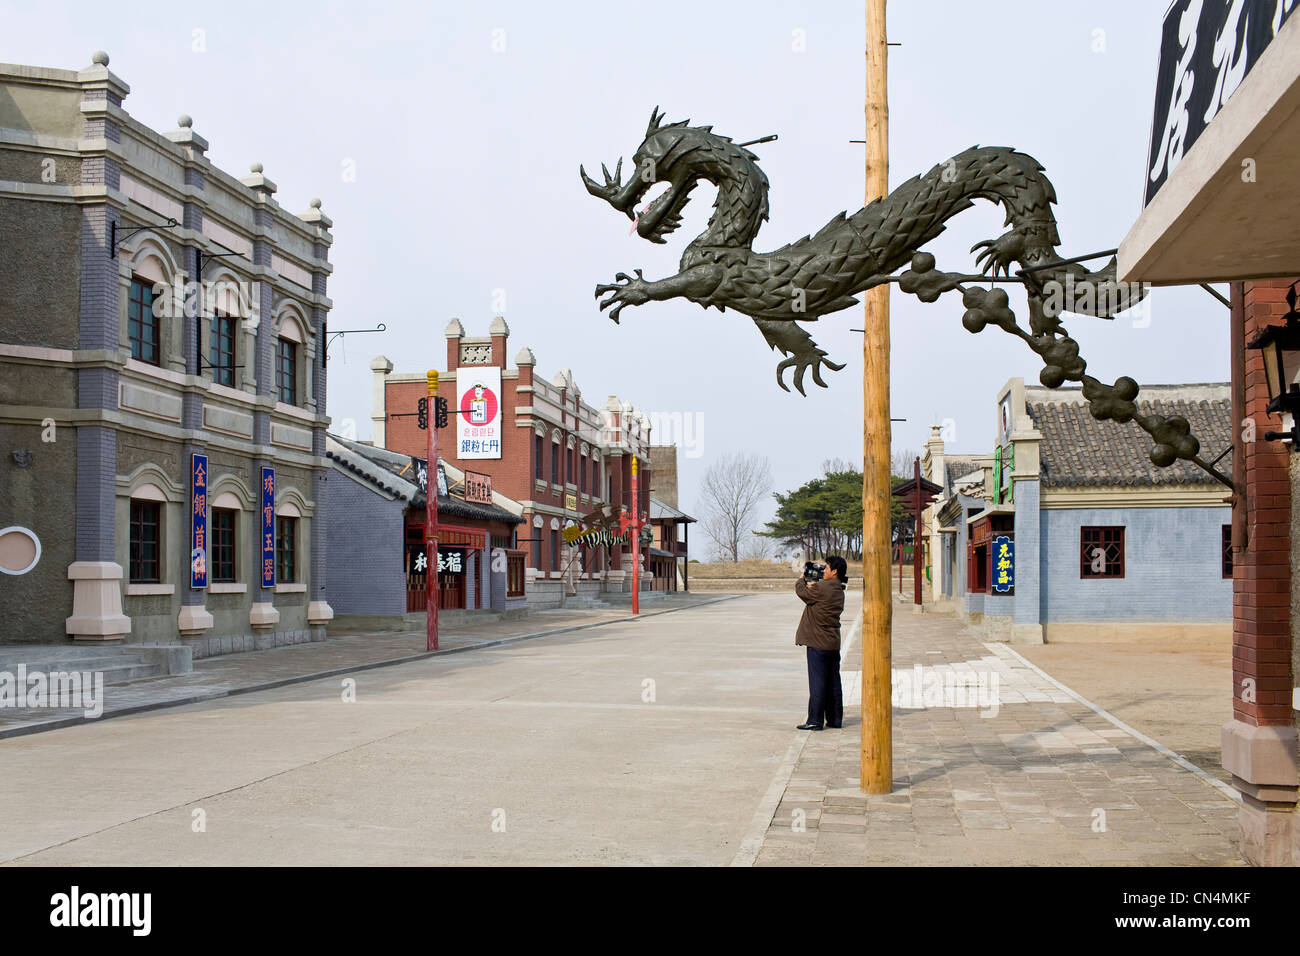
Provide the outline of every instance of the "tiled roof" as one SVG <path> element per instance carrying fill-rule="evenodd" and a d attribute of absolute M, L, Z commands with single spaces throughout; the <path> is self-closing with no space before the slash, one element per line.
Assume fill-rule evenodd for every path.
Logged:
<path fill-rule="evenodd" d="M 1040 446 L 1041 478 L 1044 487 L 1214 485 L 1214 479 L 1194 464 L 1181 460 L 1166 468 L 1157 467 L 1149 457 L 1154 440 L 1134 422 L 1118 423 L 1093 419 L 1079 389 L 1026 389 L 1028 413 L 1043 436 Z M 1231 409 L 1227 385 L 1143 386 L 1137 402 L 1141 415 L 1178 416 L 1186 418 L 1201 444 L 1201 458 L 1208 462 L 1231 444 Z M 1215 466 L 1221 473 L 1231 473 L 1231 452 Z"/>
<path fill-rule="evenodd" d="M 945 474 L 944 478 L 945 494 L 952 495 L 956 481 L 973 473 L 981 471 L 981 467 L 970 458 L 958 457 L 953 458 L 945 457 L 944 462 Z"/>
<path fill-rule="evenodd" d="M 364 478 L 372 485 L 409 503 L 410 507 L 418 509 L 426 505 L 426 496 L 415 481 L 398 475 L 401 468 L 407 468 L 407 474 L 414 474 L 409 468 L 412 459 L 408 456 L 330 435 L 328 435 L 326 454 L 336 465 Z M 457 517 L 520 524 L 523 518 L 499 506 L 468 502 L 456 497 L 438 495 L 438 513 Z"/>

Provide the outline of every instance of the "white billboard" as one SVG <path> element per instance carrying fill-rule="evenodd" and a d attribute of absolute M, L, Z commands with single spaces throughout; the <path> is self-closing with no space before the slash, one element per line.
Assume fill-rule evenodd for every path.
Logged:
<path fill-rule="evenodd" d="M 497 459 L 502 458 L 502 433 L 501 370 L 498 366 L 470 367 L 462 366 L 457 369 L 457 400 L 455 408 L 457 427 L 457 443 L 456 456 L 458 460 Z"/>

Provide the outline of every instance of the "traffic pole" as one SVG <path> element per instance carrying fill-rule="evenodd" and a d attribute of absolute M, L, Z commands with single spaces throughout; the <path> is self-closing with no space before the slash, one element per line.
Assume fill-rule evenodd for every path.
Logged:
<path fill-rule="evenodd" d="M 892 791 L 891 628 L 892 623 L 890 514 L 891 506 L 890 459 L 891 455 L 889 283 L 864 292 L 865 316 L 864 354 L 863 577 L 863 623 L 861 633 L 862 714 L 860 752 L 860 788 L 867 793 L 882 794 Z M 866 203 L 888 194 L 888 137 L 886 0 L 866 0 L 866 159 Z"/>
<path fill-rule="evenodd" d="M 633 539 L 632 560 L 632 609 L 634 615 L 639 614 L 639 560 L 640 516 L 638 486 L 638 460 L 634 452 L 631 462 L 631 492 L 633 511 L 631 530 Z"/>
<path fill-rule="evenodd" d="M 427 373 L 427 454 L 426 487 L 426 615 L 427 651 L 438 651 L 438 556 L 437 505 L 438 483 L 437 396 L 439 372 L 430 369 Z"/>
<path fill-rule="evenodd" d="M 914 546 L 913 550 L 914 604 L 918 606 L 922 604 L 922 574 L 921 563 L 923 552 L 922 494 L 921 483 L 920 460 L 917 456 L 914 466 L 914 479 L 915 483 L 914 496 Z"/>

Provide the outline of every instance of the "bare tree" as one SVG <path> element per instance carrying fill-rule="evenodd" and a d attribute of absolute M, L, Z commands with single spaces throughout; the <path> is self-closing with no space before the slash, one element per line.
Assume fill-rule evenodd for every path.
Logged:
<path fill-rule="evenodd" d="M 704 517 L 702 528 L 725 560 L 740 561 L 749 546 L 759 503 L 770 493 L 773 482 L 769 460 L 758 455 L 728 454 L 711 464 L 703 476 L 701 494 Z"/>
<path fill-rule="evenodd" d="M 891 457 L 891 474 L 911 479 L 914 473 L 915 460 L 919 456 L 913 449 L 905 449 L 893 453 Z"/>

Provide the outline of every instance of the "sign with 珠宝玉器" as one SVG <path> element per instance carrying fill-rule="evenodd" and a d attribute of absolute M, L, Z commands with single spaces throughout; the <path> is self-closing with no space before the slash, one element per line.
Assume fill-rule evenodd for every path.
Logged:
<path fill-rule="evenodd" d="M 191 589 L 205 589 L 208 585 L 207 554 L 208 456 L 193 454 L 191 474 L 192 528 L 191 553 Z"/>
<path fill-rule="evenodd" d="M 1014 587 L 1014 539 L 1006 534 L 993 537 L 992 545 L 993 587 L 996 592 L 1003 593 L 1010 592 Z"/>
<path fill-rule="evenodd" d="M 263 467 L 261 477 L 262 559 L 261 588 L 271 588 L 275 586 L 275 473 L 273 468 Z"/>

